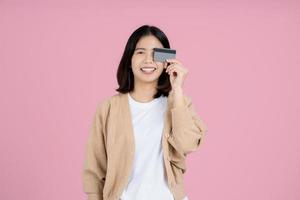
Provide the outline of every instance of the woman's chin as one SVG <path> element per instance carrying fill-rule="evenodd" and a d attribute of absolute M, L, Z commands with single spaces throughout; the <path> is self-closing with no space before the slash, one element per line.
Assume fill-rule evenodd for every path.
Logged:
<path fill-rule="evenodd" d="M 138 78 L 139 82 L 144 83 L 153 83 L 157 82 L 159 77 L 155 76 L 151 76 L 153 77 L 140 77 Z"/>

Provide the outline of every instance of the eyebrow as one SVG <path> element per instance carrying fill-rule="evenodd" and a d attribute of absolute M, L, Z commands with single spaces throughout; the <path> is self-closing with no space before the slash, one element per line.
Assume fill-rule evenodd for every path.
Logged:
<path fill-rule="evenodd" d="M 146 50 L 146 48 L 136 48 L 135 51 L 138 50 Z M 154 50 L 152 49 L 154 48 L 150 49 L 150 50 Z"/>

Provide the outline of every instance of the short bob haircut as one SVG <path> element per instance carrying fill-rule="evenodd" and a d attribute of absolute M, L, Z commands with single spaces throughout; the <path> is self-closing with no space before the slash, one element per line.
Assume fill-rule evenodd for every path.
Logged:
<path fill-rule="evenodd" d="M 131 60 L 135 49 L 138 42 L 142 37 L 151 35 L 156 37 L 160 41 L 164 48 L 170 48 L 169 40 L 165 34 L 158 28 L 154 26 L 144 25 L 134 31 L 129 38 L 125 47 L 125 49 L 118 67 L 117 74 L 117 80 L 120 87 L 115 90 L 121 93 L 125 93 L 133 91 L 134 87 L 134 75 L 131 68 Z M 156 87 L 157 91 L 153 98 L 157 98 L 161 96 L 168 96 L 172 88 L 171 87 L 169 76 L 164 69 L 158 80 L 158 83 Z"/>

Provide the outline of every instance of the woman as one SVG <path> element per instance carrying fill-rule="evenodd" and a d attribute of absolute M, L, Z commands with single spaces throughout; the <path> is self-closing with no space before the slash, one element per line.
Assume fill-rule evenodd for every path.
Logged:
<path fill-rule="evenodd" d="M 117 73 L 119 88 L 116 89 L 119 93 L 105 99 L 98 104 L 94 117 L 86 148 L 83 175 L 84 192 L 88 195 L 88 200 L 188 200 L 183 183 L 183 175 L 186 170 L 185 161 L 187 154 L 197 150 L 207 129 L 205 124 L 197 115 L 190 98 L 183 94 L 183 83 L 188 71 L 178 59 L 171 59 L 164 62 L 157 62 L 153 60 L 153 48 L 170 48 L 169 42 L 165 34 L 158 27 L 144 25 L 133 32 L 127 42 Z"/>

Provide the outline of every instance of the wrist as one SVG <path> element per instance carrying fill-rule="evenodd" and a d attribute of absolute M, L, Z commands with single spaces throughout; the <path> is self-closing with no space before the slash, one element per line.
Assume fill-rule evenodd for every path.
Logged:
<path fill-rule="evenodd" d="M 174 107 L 180 107 L 185 105 L 184 98 L 184 96 L 182 88 L 173 88 L 173 94 L 172 94 L 174 99 L 173 106 Z"/>
<path fill-rule="evenodd" d="M 173 87 L 172 90 L 173 93 L 183 93 L 183 91 L 182 87 Z"/>

